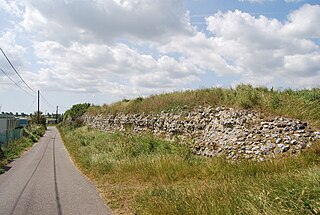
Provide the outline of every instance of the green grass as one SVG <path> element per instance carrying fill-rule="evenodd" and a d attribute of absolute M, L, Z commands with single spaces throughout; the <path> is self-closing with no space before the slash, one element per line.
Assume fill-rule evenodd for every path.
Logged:
<path fill-rule="evenodd" d="M 189 148 L 176 142 L 168 142 L 148 134 L 137 135 L 116 133 L 105 133 L 84 127 L 77 128 L 61 127 L 60 129 L 67 148 L 79 168 L 95 182 L 108 205 L 113 209 L 116 214 L 250 214 L 320 214 L 320 141 L 316 142 L 312 147 L 296 157 L 285 157 L 259 163 L 252 161 L 240 161 L 236 163 L 231 163 L 221 158 L 211 158 L 199 157 L 192 154 Z M 279 115 L 299 119 L 307 122 L 315 128 L 320 128 L 320 89 L 302 90 L 289 90 L 276 91 L 265 88 L 254 88 L 249 85 L 239 85 L 234 89 L 212 88 L 155 95 L 145 98 L 140 97 L 130 100 L 125 99 L 110 105 L 98 106 L 91 106 L 85 114 L 132 113 L 158 113 L 162 111 L 178 112 L 191 110 L 200 106 L 222 106 L 255 110 L 265 115 Z"/>
<path fill-rule="evenodd" d="M 8 162 L 10 160 L 17 158 L 27 149 L 31 147 L 34 143 L 38 141 L 41 136 L 46 132 L 44 128 L 45 127 L 32 125 L 27 128 L 24 129 L 24 135 L 25 136 L 20 139 L 1 146 L 0 166 L 0 173 L 4 172 L 3 168 Z"/>
<path fill-rule="evenodd" d="M 219 88 L 203 89 L 169 93 L 159 95 L 155 95 L 145 98 L 138 97 L 137 99 L 130 100 L 125 99 L 110 105 L 98 106 L 90 107 L 87 112 L 89 114 L 99 114 L 123 112 L 124 113 L 139 113 L 143 112 L 148 113 L 154 112 L 169 111 L 178 112 L 182 110 L 190 110 L 195 107 L 200 106 L 223 106 L 239 108 L 252 109 L 271 115 L 279 115 L 286 116 L 308 121 L 320 128 L 320 89 L 318 88 L 307 90 L 299 90 L 295 91 L 290 89 L 281 91 L 277 91 L 261 87 L 259 88 L 255 88 L 249 85 L 240 85 L 233 89 Z"/>
<path fill-rule="evenodd" d="M 20 139 L 15 141 L 8 144 L 4 146 L 3 147 L 3 151 L 6 158 L 7 159 L 9 160 L 12 159 L 19 157 L 22 152 L 26 150 L 25 149 L 30 147 L 33 145 L 33 141 L 31 139 L 24 137 L 23 137 Z"/>
<path fill-rule="evenodd" d="M 148 134 L 135 135 L 116 133 L 106 133 L 84 127 L 77 128 L 65 127 L 59 127 L 66 146 L 73 159 L 80 169 L 95 182 L 99 190 L 109 206 L 113 209 L 116 214 L 124 213 L 149 214 L 320 214 L 320 142 L 315 143 L 313 147 L 296 157 L 288 157 L 260 163 L 249 161 L 244 161 L 236 163 L 231 163 L 221 158 L 206 158 L 193 155 L 189 148 L 178 143 L 165 141 Z"/>

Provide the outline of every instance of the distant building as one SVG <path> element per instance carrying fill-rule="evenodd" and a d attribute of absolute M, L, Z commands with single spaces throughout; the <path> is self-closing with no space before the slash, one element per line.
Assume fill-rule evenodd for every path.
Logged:
<path fill-rule="evenodd" d="M 19 118 L 13 117 L 15 116 L 4 115 L 0 115 L 0 133 L 2 133 L 6 131 L 7 130 L 12 130 L 18 127 L 19 125 Z"/>
<path fill-rule="evenodd" d="M 19 121 L 19 126 L 22 127 L 26 127 L 28 124 L 28 119 L 26 118 L 20 118 Z"/>
<path fill-rule="evenodd" d="M 22 129 L 19 129 L 19 118 L 9 115 L 2 114 L 1 116 L 0 114 L 0 144 L 7 143 L 8 143 L 14 140 L 18 139 L 22 137 Z"/>
<path fill-rule="evenodd" d="M 46 123 L 49 124 L 56 124 L 56 119 L 48 119 L 48 117 Z"/>

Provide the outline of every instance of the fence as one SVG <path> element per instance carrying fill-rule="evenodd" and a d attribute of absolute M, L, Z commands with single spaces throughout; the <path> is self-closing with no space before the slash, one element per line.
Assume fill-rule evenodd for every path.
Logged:
<path fill-rule="evenodd" d="M 6 144 L 18 139 L 20 139 L 23 135 L 23 129 L 15 129 L 11 130 L 6 130 L 5 132 L 1 133 L 0 134 L 0 145 L 2 144 Z"/>

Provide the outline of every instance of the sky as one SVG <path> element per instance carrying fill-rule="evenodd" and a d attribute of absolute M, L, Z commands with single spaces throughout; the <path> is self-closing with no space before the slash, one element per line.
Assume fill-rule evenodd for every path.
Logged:
<path fill-rule="evenodd" d="M 43 113 L 54 113 L 58 104 L 59 112 L 63 112 L 74 104 L 88 102 L 96 105 L 109 104 L 120 100 L 168 92 L 211 87 L 233 87 L 241 83 L 257 86 L 273 87 L 280 90 L 289 88 L 299 89 L 320 87 L 320 1 L 301 0 L 129 0 L 0 0 L 0 46 L 14 66 L 21 77 L 23 82 L 11 67 L 4 56 L 0 52 L 0 98 L 0 111 L 32 113 L 37 109 L 37 90 L 41 93 L 40 108 Z"/>

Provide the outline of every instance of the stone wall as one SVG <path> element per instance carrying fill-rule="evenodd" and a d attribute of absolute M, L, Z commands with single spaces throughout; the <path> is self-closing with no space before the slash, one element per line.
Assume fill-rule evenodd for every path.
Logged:
<path fill-rule="evenodd" d="M 320 138 L 320 132 L 316 132 L 311 129 L 306 122 L 282 117 L 278 117 L 266 118 L 257 112 L 245 110 L 236 110 L 232 108 L 216 107 L 218 108 L 206 107 L 199 107 L 195 110 L 178 114 L 162 112 L 158 114 L 114 114 L 91 116 L 85 114 L 84 119 L 85 125 L 104 131 L 123 131 L 137 133 L 145 131 L 149 131 L 157 135 L 165 136 L 168 139 L 178 138 L 183 141 L 192 140 L 191 146 L 194 153 L 200 155 L 213 157 L 222 155 L 229 159 L 235 160 L 243 158 L 256 160 L 260 161 L 274 157 L 279 154 L 298 154 L 307 147 L 310 147 L 313 142 Z"/>

